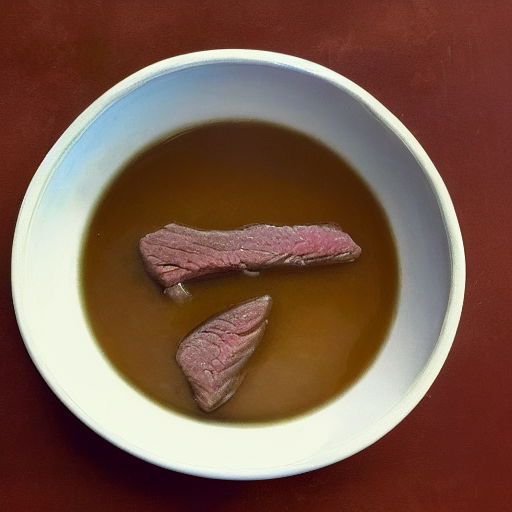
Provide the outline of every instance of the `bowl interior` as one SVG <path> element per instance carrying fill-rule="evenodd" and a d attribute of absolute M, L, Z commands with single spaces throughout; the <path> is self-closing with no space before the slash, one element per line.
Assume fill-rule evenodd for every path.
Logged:
<path fill-rule="evenodd" d="M 18 317 L 27 346 L 40 371 L 61 399 L 87 424 L 119 446 L 139 456 L 166 467 L 207 476 L 238 478 L 279 476 L 304 471 L 346 457 L 380 437 L 411 409 L 427 389 L 414 387 L 423 374 L 430 373 L 428 385 L 434 378 L 454 336 L 448 335 L 436 367 L 429 366 L 441 335 L 452 288 L 452 243 L 446 228 L 446 212 L 439 196 L 440 179 L 425 171 L 426 155 L 418 153 L 403 137 L 413 137 L 382 107 L 351 82 L 323 68 L 291 58 L 229 58 L 225 54 L 215 57 L 189 57 L 170 59 L 139 72 L 109 91 L 76 120 L 44 160 L 27 194 L 17 228 L 14 256 L 13 283 Z M 209 425 L 178 415 L 155 404 L 124 381 L 103 356 L 86 323 L 80 301 L 78 265 L 83 234 L 98 197 L 125 162 L 148 145 L 191 124 L 229 118 L 252 118 L 286 124 L 321 140 L 348 160 L 366 181 L 384 206 L 397 241 L 401 271 L 401 284 L 396 317 L 385 346 L 367 373 L 347 392 L 332 403 L 305 416 L 280 423 L 258 426 Z"/>

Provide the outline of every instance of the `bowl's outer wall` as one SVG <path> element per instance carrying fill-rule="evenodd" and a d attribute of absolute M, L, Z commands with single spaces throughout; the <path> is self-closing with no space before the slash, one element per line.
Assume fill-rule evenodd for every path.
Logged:
<path fill-rule="evenodd" d="M 122 448 L 156 464 L 194 474 L 223 478 L 267 478 L 306 471 L 348 456 L 378 439 L 401 420 L 424 395 L 443 363 L 454 336 L 462 304 L 465 271 L 461 236 L 451 201 L 439 175 L 421 147 L 399 121 L 362 89 L 334 72 L 297 58 L 263 52 L 228 50 L 193 54 L 163 61 L 141 71 L 111 89 L 76 120 L 47 155 L 30 186 L 20 212 L 13 251 L 13 289 L 17 316 L 28 350 L 45 379 L 65 404 L 93 429 Z M 201 424 L 164 410 L 142 396 L 115 373 L 94 342 L 83 316 L 79 297 L 78 260 L 82 235 L 98 195 L 125 161 L 148 144 L 185 126 L 206 120 L 232 118 L 256 118 L 285 123 L 317 137 L 348 159 L 372 187 L 388 213 L 398 244 L 401 268 L 401 285 L 398 311 L 387 344 L 367 374 L 337 401 L 314 413 L 292 421 L 267 426 L 239 428 Z"/>

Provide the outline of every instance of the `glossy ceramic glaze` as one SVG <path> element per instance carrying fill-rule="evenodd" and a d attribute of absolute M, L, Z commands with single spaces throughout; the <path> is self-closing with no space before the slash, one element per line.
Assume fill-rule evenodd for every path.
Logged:
<path fill-rule="evenodd" d="M 148 461 L 183 472 L 218 478 L 269 478 L 303 472 L 343 459 L 373 443 L 397 424 L 422 398 L 438 373 L 450 349 L 462 307 L 465 273 L 462 239 L 449 194 L 428 156 L 405 127 L 385 108 L 361 88 L 339 74 L 305 60 L 274 53 L 245 50 L 219 50 L 186 55 L 162 61 L 137 72 L 108 91 L 75 120 L 44 159 L 27 192 L 18 220 L 13 251 L 13 291 L 18 321 L 28 350 L 40 372 L 61 400 L 91 428 L 120 447 Z M 111 367 L 93 339 L 84 317 L 79 294 L 78 266 L 83 234 L 99 195 L 124 164 L 146 146 L 194 123 L 231 118 L 254 118 L 292 126 L 319 139 L 345 157 L 367 182 L 385 209 L 396 237 L 401 267 L 401 286 L 396 317 L 383 350 L 363 377 L 346 394 L 318 411 L 289 421 L 254 427 L 212 425 L 186 418 L 162 408 L 128 385 Z"/>

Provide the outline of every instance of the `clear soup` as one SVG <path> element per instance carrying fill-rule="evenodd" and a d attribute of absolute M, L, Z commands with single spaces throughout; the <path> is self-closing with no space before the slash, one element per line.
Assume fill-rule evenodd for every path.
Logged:
<path fill-rule="evenodd" d="M 285 127 L 254 121 L 227 121 L 196 126 L 146 150 L 126 165 L 99 200 L 84 241 L 81 269 L 83 300 L 93 334 L 115 368 L 135 387 L 164 406 L 196 418 L 235 422 L 274 421 L 306 412 L 341 394 L 365 372 L 384 342 L 393 317 L 398 291 L 398 258 L 392 234 L 384 212 L 370 189 L 341 157 L 316 140 Z M 320 267 L 264 270 L 257 278 L 238 273 L 186 284 L 194 299 L 183 306 L 172 302 L 145 272 L 138 250 L 138 239 L 172 221 L 203 229 L 230 229 L 253 223 L 284 224 L 338 223 L 362 248 L 362 255 L 356 262 Z M 264 294 L 271 295 L 274 303 L 264 338 L 250 360 L 244 381 L 232 400 L 208 415 L 197 408 L 188 385 L 175 360 L 177 347 L 183 337 L 205 319 L 237 303 Z"/>

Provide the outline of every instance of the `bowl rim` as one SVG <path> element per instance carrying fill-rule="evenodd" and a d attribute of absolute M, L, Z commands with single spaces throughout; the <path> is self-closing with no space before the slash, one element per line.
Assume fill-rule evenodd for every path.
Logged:
<path fill-rule="evenodd" d="M 75 119 L 58 139 L 42 161 L 29 184 L 18 214 L 13 241 L 11 268 L 11 283 L 14 309 L 21 335 L 31 359 L 50 388 L 72 413 L 96 433 L 118 447 L 146 461 L 168 469 L 203 477 L 225 479 L 264 479 L 288 476 L 309 471 L 335 463 L 364 449 L 384 436 L 407 416 L 425 395 L 442 368 L 453 342 L 461 314 L 464 296 L 466 268 L 462 236 L 453 204 L 443 180 L 423 148 L 403 123 L 367 91 L 342 75 L 323 66 L 301 58 L 276 52 L 242 49 L 220 49 L 194 52 L 165 59 L 145 67 L 122 80 L 104 93 L 90 105 Z M 414 157 L 427 179 L 437 200 L 447 236 L 450 255 L 450 291 L 443 323 L 438 339 L 426 364 L 402 399 L 378 421 L 350 440 L 351 450 L 345 449 L 343 453 L 336 452 L 314 464 L 297 466 L 279 466 L 266 469 L 244 470 L 243 475 L 231 470 L 221 471 L 214 469 L 161 460 L 107 431 L 76 404 L 51 376 L 40 356 L 33 348 L 30 335 L 24 325 L 26 315 L 22 305 L 23 290 L 21 261 L 26 235 L 29 229 L 32 216 L 47 182 L 62 156 L 79 136 L 106 108 L 146 82 L 166 74 L 184 69 L 207 65 L 226 64 L 256 64 L 288 69 L 315 77 L 342 89 L 353 97 L 396 136 Z"/>

